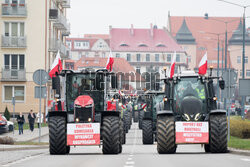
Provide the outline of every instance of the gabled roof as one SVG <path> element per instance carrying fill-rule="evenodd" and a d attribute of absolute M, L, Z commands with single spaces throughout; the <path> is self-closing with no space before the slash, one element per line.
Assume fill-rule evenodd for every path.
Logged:
<path fill-rule="evenodd" d="M 235 31 L 229 41 L 229 44 L 236 45 L 242 45 L 243 37 L 243 28 L 242 21 L 240 21 L 240 22 L 237 29 Z M 245 34 L 245 40 L 246 44 L 248 44 L 249 46 L 250 42 L 250 37 L 248 32 L 247 31 L 246 29 Z"/>
<path fill-rule="evenodd" d="M 84 38 L 88 38 L 101 39 L 109 39 L 109 34 L 84 34 Z"/>
<path fill-rule="evenodd" d="M 167 30 L 163 29 L 159 29 L 155 28 L 148 29 L 122 28 L 111 28 L 110 31 L 110 46 L 112 51 L 131 51 L 152 52 L 184 52 L 184 51 Z M 156 45 L 160 43 L 166 46 L 167 47 L 158 47 Z M 140 44 L 145 44 L 148 46 L 146 47 L 141 47 Z M 125 43 L 129 46 L 121 46 L 121 43 Z"/>
<path fill-rule="evenodd" d="M 192 34 L 187 25 L 185 18 L 184 17 L 182 25 L 178 31 L 175 38 L 179 44 L 195 44 L 195 39 Z"/>

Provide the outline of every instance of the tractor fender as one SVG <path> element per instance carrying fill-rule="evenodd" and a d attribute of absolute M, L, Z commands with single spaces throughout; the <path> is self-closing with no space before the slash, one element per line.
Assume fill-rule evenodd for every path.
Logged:
<path fill-rule="evenodd" d="M 173 111 L 171 110 L 163 110 L 161 111 L 157 111 L 157 116 L 160 115 L 174 115 Z"/>
<path fill-rule="evenodd" d="M 101 114 L 101 125 L 103 122 L 103 117 L 108 116 L 115 116 L 120 117 L 120 111 L 102 111 Z"/>
<path fill-rule="evenodd" d="M 59 116 L 64 117 L 67 121 L 67 112 L 65 111 L 52 111 L 48 112 L 48 119 L 50 119 L 52 117 Z"/>
<path fill-rule="evenodd" d="M 214 110 L 212 110 L 210 111 L 210 115 L 214 114 L 212 115 L 217 114 L 226 114 L 227 113 L 226 110 L 218 109 Z"/>

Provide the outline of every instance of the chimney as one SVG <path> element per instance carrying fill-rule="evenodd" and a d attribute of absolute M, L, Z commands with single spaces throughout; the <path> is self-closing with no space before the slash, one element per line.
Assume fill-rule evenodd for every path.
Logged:
<path fill-rule="evenodd" d="M 132 37 L 134 34 L 134 28 L 132 23 L 131 26 L 130 33 Z"/>
<path fill-rule="evenodd" d="M 153 39 L 154 34 L 153 25 L 151 22 L 150 27 L 150 35 Z"/>

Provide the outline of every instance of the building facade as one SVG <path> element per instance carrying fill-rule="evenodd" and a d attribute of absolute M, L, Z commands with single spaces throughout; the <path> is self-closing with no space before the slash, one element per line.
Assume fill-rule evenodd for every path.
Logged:
<path fill-rule="evenodd" d="M 12 98 L 15 97 L 15 104 L 16 112 L 21 112 L 28 113 L 32 108 L 35 112 L 39 112 L 39 100 L 34 98 L 35 93 L 34 90 L 36 85 L 33 81 L 33 73 L 38 69 L 44 69 L 48 72 L 56 53 L 59 49 L 62 57 L 62 58 L 66 59 L 69 53 L 64 44 L 65 42 L 65 35 L 69 35 L 69 25 L 65 16 L 66 9 L 70 7 L 70 1 L 68 0 L 1 0 L 0 18 L 1 36 L 0 59 L 0 65 L 1 69 L 0 76 L 0 112 L 4 112 L 6 106 L 12 113 Z M 42 111 L 45 111 L 46 100 L 42 100 Z"/>

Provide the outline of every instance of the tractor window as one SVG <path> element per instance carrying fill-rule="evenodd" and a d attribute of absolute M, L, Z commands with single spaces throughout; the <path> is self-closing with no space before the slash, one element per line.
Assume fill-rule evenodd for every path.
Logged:
<path fill-rule="evenodd" d="M 180 105 L 183 99 L 191 96 L 196 98 L 200 100 L 202 102 L 203 108 L 202 106 L 203 110 L 204 111 L 206 107 L 206 96 L 205 85 L 201 83 L 201 81 L 197 78 L 181 78 L 181 80 L 177 82 L 174 86 L 174 107 L 176 109 L 176 113 L 180 111 Z"/>

